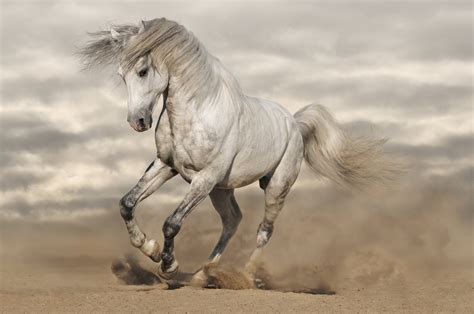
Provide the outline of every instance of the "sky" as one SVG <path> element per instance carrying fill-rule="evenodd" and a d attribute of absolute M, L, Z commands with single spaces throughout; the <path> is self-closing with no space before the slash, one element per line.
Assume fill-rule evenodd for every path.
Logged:
<path fill-rule="evenodd" d="M 110 24 L 133 23 L 163 16 L 183 24 L 234 74 L 247 94 L 279 102 L 292 112 L 312 102 L 326 105 L 351 133 L 391 138 L 386 149 L 409 159 L 410 177 L 419 179 L 421 184 L 439 184 L 441 193 L 455 189 L 463 195 L 472 192 L 473 149 L 473 4 L 469 1 L 168 1 L 9 1 L 1 0 L 0 87 L 0 219 L 71 220 L 118 212 L 118 199 L 132 187 L 155 156 L 153 132 L 135 133 L 126 122 L 126 90 L 114 68 L 84 71 L 75 53 L 88 39 L 87 33 L 108 28 Z M 184 195 L 186 184 L 179 178 L 174 178 L 157 192 L 154 201 L 176 205 Z M 304 171 L 293 189 L 304 191 L 320 188 L 321 182 Z M 472 217 L 472 196 L 459 206 Z M 254 185 L 246 191 L 258 191 Z"/>

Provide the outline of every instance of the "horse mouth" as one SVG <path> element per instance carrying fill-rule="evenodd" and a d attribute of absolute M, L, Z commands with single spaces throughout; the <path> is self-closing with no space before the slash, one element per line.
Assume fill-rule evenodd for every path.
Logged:
<path fill-rule="evenodd" d="M 141 118 L 139 119 L 134 122 L 130 122 L 130 126 L 136 131 L 139 132 L 143 132 L 151 128 L 153 122 L 151 117 L 147 119 Z"/>
<path fill-rule="evenodd" d="M 151 128 L 149 127 L 138 127 L 133 129 L 138 132 L 143 132 L 148 130 L 149 129 Z"/>

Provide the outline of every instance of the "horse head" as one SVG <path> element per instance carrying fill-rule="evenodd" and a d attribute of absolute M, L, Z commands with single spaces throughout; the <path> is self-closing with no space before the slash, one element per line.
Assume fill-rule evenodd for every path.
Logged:
<path fill-rule="evenodd" d="M 118 68 L 118 73 L 126 84 L 128 92 L 128 111 L 127 120 L 133 129 L 139 132 L 147 130 L 152 126 L 152 114 L 157 100 L 167 87 L 169 77 L 167 67 L 161 62 L 157 62 L 150 56 L 150 52 L 142 53 L 139 57 L 134 59 L 132 64 L 121 65 L 127 50 L 127 46 L 133 42 L 133 46 L 139 46 L 142 38 L 137 38 L 145 32 L 154 21 L 140 21 L 139 26 L 133 25 L 120 25 L 112 26 L 109 31 L 101 31 L 89 34 L 94 38 L 80 51 L 86 66 L 116 64 L 121 64 Z"/>

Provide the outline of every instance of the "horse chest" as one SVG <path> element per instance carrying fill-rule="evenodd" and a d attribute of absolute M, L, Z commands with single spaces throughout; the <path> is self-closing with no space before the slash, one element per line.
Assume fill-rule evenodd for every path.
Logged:
<path fill-rule="evenodd" d="M 159 126 L 158 125 L 156 135 L 157 155 L 161 160 L 180 173 L 185 180 L 190 181 L 195 173 L 201 170 L 206 166 L 216 153 L 216 149 L 217 136 L 210 131 L 205 129 L 204 126 L 195 123 L 186 125 L 181 125 L 179 128 L 171 130 L 168 120 Z"/>

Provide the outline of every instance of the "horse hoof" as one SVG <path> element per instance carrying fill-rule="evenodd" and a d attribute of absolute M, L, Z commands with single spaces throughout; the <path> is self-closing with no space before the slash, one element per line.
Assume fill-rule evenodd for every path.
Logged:
<path fill-rule="evenodd" d="M 205 269 L 201 269 L 195 273 L 192 277 L 190 281 L 190 285 L 194 287 L 200 287 L 202 288 L 207 286 L 208 282 L 208 277 L 204 270 Z"/>
<path fill-rule="evenodd" d="M 161 260 L 161 256 L 160 247 L 157 241 L 153 240 L 149 240 L 151 241 L 145 241 L 145 242 L 140 249 L 140 250 L 152 260 L 158 264 Z"/>
<path fill-rule="evenodd" d="M 155 240 L 152 252 L 149 256 L 151 260 L 157 263 L 159 263 L 161 260 L 161 256 L 160 247 L 158 243 Z"/>
<path fill-rule="evenodd" d="M 158 276 L 163 279 L 165 280 L 169 280 L 175 277 L 178 272 L 179 268 L 179 265 L 177 261 L 175 259 L 172 264 L 168 267 L 165 269 L 163 269 L 163 265 L 162 260 L 159 264 L 158 271 Z"/>

